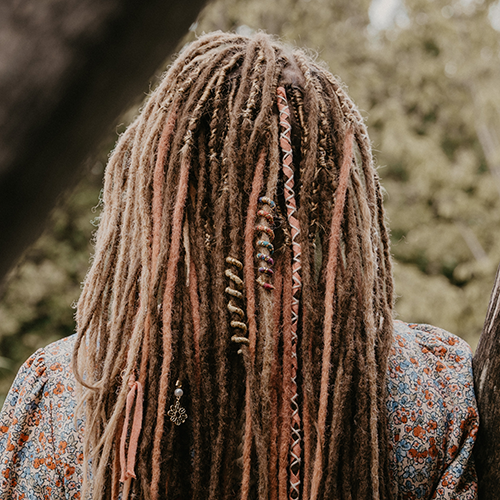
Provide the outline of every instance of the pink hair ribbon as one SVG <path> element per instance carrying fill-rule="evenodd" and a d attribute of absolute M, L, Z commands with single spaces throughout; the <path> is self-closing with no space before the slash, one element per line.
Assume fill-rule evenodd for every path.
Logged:
<path fill-rule="evenodd" d="M 136 478 L 134 470 L 139 437 L 141 431 L 141 427 L 143 411 L 143 391 L 142 384 L 138 381 L 133 381 L 132 377 L 129 391 L 126 402 L 126 411 L 121 438 L 120 451 L 121 475 L 120 482 L 124 483 L 130 478 Z M 126 446 L 129 422 L 134 400 L 135 406 L 132 427 L 130 433 L 128 452 L 128 457 L 126 451 Z"/>

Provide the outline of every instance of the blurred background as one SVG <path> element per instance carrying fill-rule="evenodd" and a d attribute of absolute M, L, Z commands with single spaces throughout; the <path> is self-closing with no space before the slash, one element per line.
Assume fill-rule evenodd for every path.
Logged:
<path fill-rule="evenodd" d="M 249 34 L 262 29 L 295 46 L 305 47 L 341 79 L 366 120 L 385 193 L 385 204 L 392 234 L 398 317 L 406 321 L 430 323 L 462 336 L 474 349 L 480 335 L 497 266 L 500 262 L 500 0 L 215 0 L 208 3 L 177 49 L 202 33 L 220 29 Z M 105 161 L 118 136 L 136 114 L 142 98 L 138 97 L 137 104 L 126 111 L 89 161 L 77 188 L 63 195 L 44 232 L 8 276 L 0 303 L 0 404 L 20 364 L 37 348 L 74 332 L 74 303 L 78 298 L 92 252 L 91 239 L 99 217 L 99 198 Z"/>

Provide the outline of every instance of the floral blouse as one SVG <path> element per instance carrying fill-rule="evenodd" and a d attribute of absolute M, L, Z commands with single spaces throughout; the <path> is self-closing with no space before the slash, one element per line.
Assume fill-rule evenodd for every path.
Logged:
<path fill-rule="evenodd" d="M 472 450 L 478 427 L 478 417 L 472 376 L 470 347 L 462 340 L 443 330 L 427 325 L 407 324 L 396 320 L 387 376 L 388 392 L 387 410 L 392 461 L 391 466 L 398 491 L 397 498 L 406 500 L 421 499 L 467 500 L 477 499 L 477 482 L 472 456 Z M 74 418 L 76 404 L 75 393 L 75 382 L 70 363 L 75 336 L 54 343 L 36 352 L 21 368 L 6 400 L 0 418 L 0 499 L 52 499 L 79 499 L 82 476 L 83 448 L 82 444 L 83 422 Z"/>

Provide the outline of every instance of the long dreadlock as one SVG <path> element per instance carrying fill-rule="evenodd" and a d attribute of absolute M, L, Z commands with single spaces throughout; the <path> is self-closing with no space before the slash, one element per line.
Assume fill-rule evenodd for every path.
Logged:
<path fill-rule="evenodd" d="M 393 496 L 388 464 L 385 373 L 392 334 L 393 289 L 388 236 L 384 221 L 381 192 L 363 119 L 339 83 L 301 51 L 292 51 L 265 34 L 246 37 L 217 33 L 203 36 L 183 50 L 139 115 L 119 141 L 106 169 L 102 219 L 96 240 L 95 256 L 77 307 L 78 337 L 72 364 L 80 386 L 79 409 L 85 413 L 84 460 L 84 495 L 96 499 L 127 497 L 156 500 L 160 498 L 224 499 L 389 499 Z"/>

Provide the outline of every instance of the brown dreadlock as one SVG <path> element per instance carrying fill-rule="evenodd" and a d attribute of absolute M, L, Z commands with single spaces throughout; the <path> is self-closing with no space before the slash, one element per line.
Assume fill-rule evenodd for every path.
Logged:
<path fill-rule="evenodd" d="M 77 307 L 78 338 L 72 363 L 80 388 L 80 409 L 85 413 L 84 460 L 84 496 L 97 500 L 108 498 L 223 500 L 228 499 L 389 499 L 393 496 L 388 464 L 385 373 L 392 334 L 393 289 L 388 234 L 384 224 L 381 189 L 374 166 L 366 129 L 359 112 L 334 77 L 302 52 L 289 49 L 263 33 L 250 37 L 216 33 L 206 35 L 184 49 L 138 116 L 119 141 L 106 170 L 103 214 L 96 240 L 95 256 Z M 288 195 L 284 167 L 286 120 L 291 122 L 288 138 L 293 154 L 292 171 L 293 191 Z M 178 398 L 189 418 L 179 426 L 170 420 L 168 412 Z M 278 87 L 291 113 L 281 123 L 277 99 Z M 293 208 L 287 196 L 294 196 L 295 218 L 286 217 Z M 292 418 L 291 397 L 298 410 Z M 292 466 L 291 454 L 301 454 Z M 174 393 L 178 380 L 183 389 Z M 300 278 L 300 291 L 293 288 Z"/>

